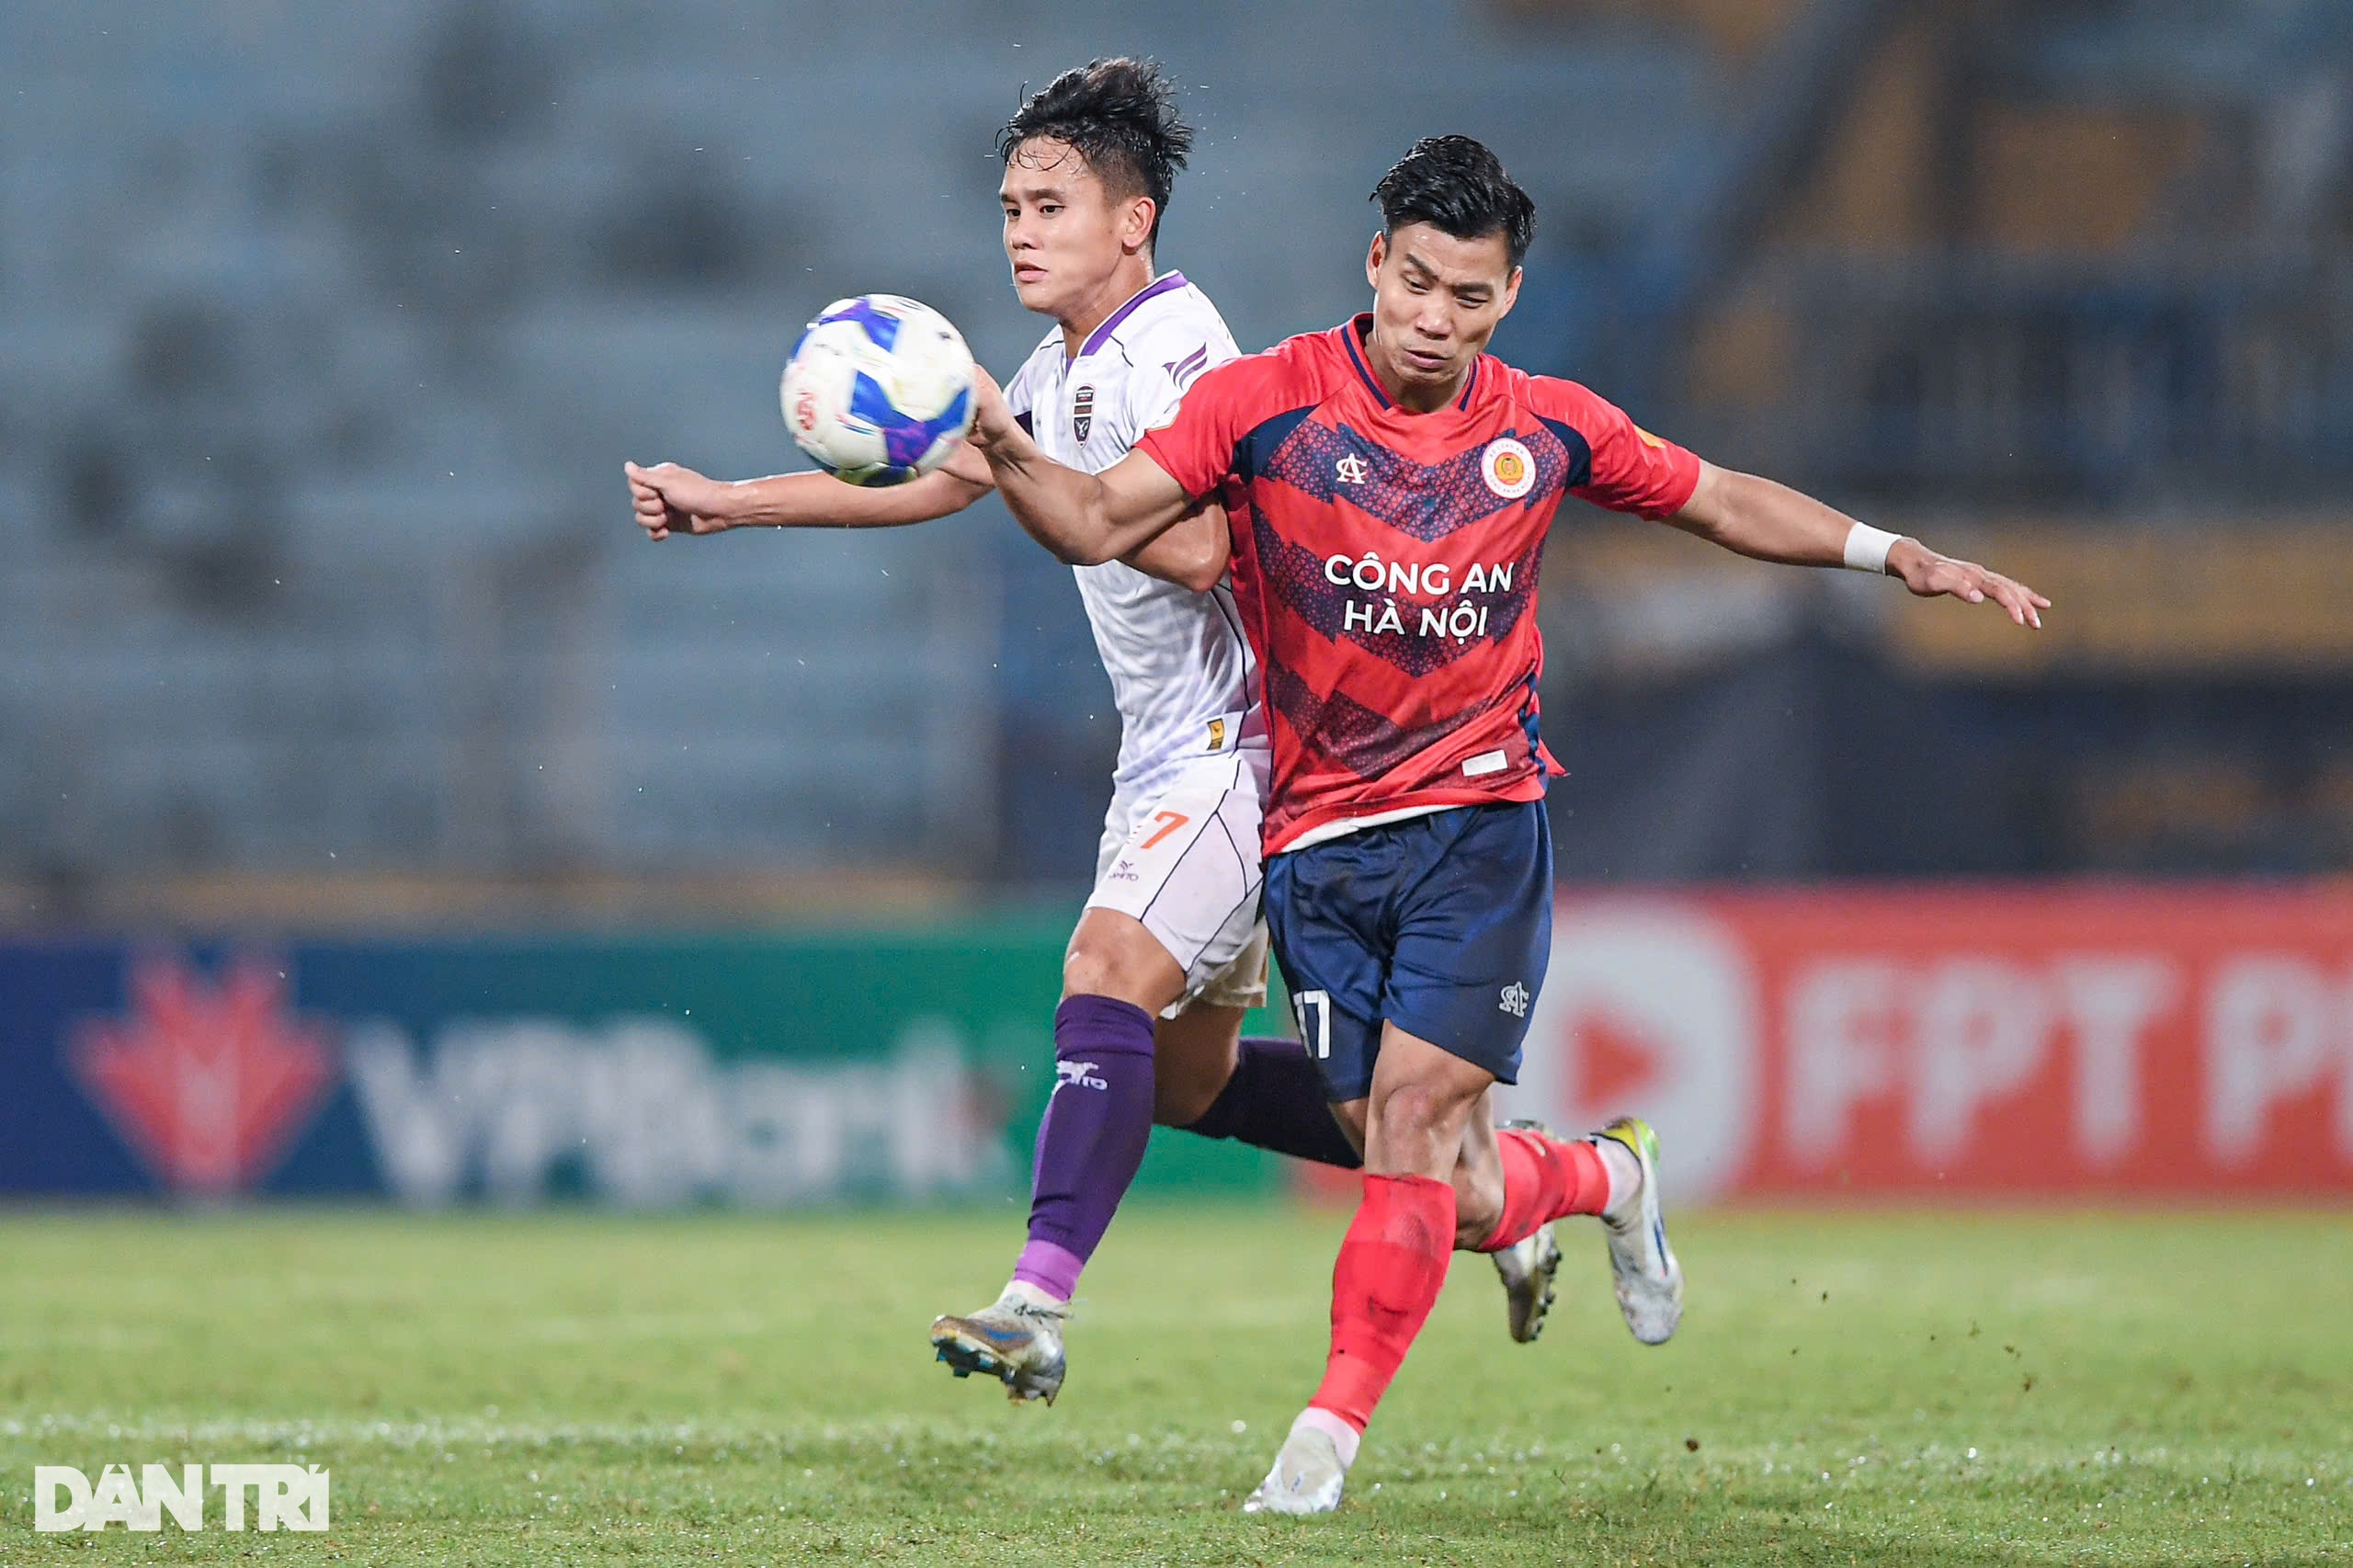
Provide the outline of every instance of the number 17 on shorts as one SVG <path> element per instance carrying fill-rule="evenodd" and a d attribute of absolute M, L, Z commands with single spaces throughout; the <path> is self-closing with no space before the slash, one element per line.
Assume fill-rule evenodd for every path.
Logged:
<path fill-rule="evenodd" d="M 1303 1045 L 1316 1061 L 1328 1061 L 1331 1051 L 1331 1000 L 1328 993 L 1322 990 L 1310 990 L 1294 994 L 1291 999 L 1294 1015 Z"/>

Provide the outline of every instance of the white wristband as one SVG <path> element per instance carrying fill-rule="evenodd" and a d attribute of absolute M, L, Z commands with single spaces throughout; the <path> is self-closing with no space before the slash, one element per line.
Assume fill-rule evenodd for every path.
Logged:
<path fill-rule="evenodd" d="M 1885 574 L 1887 559 L 1893 544 L 1903 536 L 1880 529 L 1860 522 L 1854 522 L 1844 543 L 1844 565 L 1849 569 L 1874 574 Z"/>

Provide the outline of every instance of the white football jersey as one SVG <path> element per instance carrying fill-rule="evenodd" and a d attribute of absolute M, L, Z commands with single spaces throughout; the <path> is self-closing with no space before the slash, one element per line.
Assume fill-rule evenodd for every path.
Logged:
<path fill-rule="evenodd" d="M 1123 723 L 1114 790 L 1140 799 L 1197 759 L 1267 745 L 1254 708 L 1255 664 L 1226 583 L 1200 595 L 1115 562 L 1073 568 Z M 1203 370 L 1238 357 L 1238 348 L 1211 301 L 1177 272 L 1162 275 L 1116 311 L 1069 356 L 1060 328 L 1051 331 L 1004 389 L 1008 404 L 1049 457 L 1067 466 L 1099 473 L 1125 457 L 1142 434 L 1171 417 L 1184 392 Z"/>

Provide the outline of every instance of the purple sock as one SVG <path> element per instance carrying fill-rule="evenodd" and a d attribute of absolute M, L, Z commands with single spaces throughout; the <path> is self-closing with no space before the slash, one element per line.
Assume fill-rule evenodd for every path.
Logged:
<path fill-rule="evenodd" d="M 1055 1017 L 1057 1081 L 1040 1130 L 1033 1176 L 1033 1201 L 1027 1243 L 1013 1276 L 1066 1301 L 1141 1165 L 1153 1124 L 1154 1023 L 1149 1013 L 1129 1002 L 1085 994 L 1064 999 Z"/>
<path fill-rule="evenodd" d="M 1264 1150 L 1347 1169 L 1360 1169 L 1363 1161 L 1330 1110 L 1326 1087 L 1321 1073 L 1301 1042 L 1287 1038 L 1243 1038 L 1234 1071 L 1209 1109 L 1183 1130 L 1205 1137 L 1235 1140 Z"/>

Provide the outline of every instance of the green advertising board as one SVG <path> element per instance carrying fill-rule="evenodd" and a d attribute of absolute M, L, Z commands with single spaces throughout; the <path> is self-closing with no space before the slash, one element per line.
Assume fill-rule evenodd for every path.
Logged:
<path fill-rule="evenodd" d="M 472 1201 L 790 1207 L 862 1202 L 961 1202 L 1021 1207 L 1037 1126 L 1056 1080 L 1051 1033 L 1066 924 L 1020 915 L 917 926 L 670 937 L 497 936 L 416 942 L 71 942 L 0 949 L 0 971 L 19 1005 L 0 1032 L 21 1117 L 0 1166 L 0 1190 L 384 1197 L 422 1208 Z M 1244 1147 L 1160 1130 L 1137 1186 L 1142 1196 L 1276 1189 L 1280 1162 Z M 1280 1013 L 1262 1009 L 1249 1027 L 1274 1033 Z"/>

